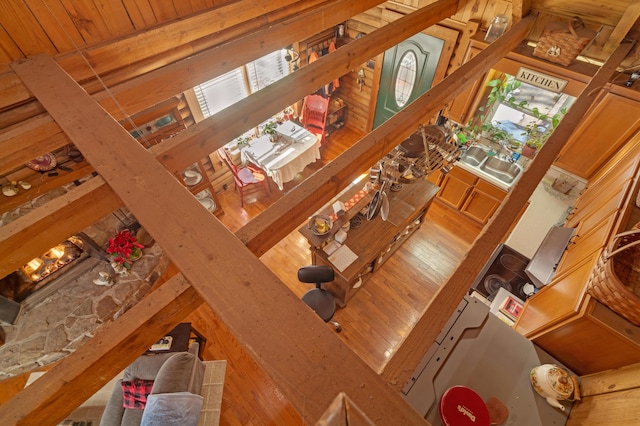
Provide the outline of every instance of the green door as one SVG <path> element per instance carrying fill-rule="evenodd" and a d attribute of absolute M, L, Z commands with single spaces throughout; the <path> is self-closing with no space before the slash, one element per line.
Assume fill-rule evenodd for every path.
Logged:
<path fill-rule="evenodd" d="M 374 122 L 374 129 L 425 92 L 431 87 L 438 62 L 443 47 L 444 41 L 421 33 L 417 34 L 385 52 L 382 68 L 379 93 L 377 98 Z"/>

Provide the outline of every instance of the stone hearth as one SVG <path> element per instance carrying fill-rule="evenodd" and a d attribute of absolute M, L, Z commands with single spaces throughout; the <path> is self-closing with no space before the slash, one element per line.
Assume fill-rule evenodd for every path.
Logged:
<path fill-rule="evenodd" d="M 143 298 L 167 267 L 169 261 L 157 244 L 143 249 L 144 256 L 134 264 L 128 277 L 117 276 L 111 266 L 94 253 L 69 269 L 23 301 L 15 325 L 0 321 L 0 332 L 5 342 L 0 348 L 0 380 L 49 365 L 71 353 L 94 334 L 101 324 L 117 318 Z M 82 231 L 85 236 L 96 244 L 100 251 L 106 248 L 109 238 L 125 227 L 133 227 L 137 221 L 127 209 L 122 208 L 100 220 Z M 0 226 L 4 226 L 48 201 L 61 195 L 75 187 L 75 183 L 44 194 L 13 210 L 0 215 Z M 109 273 L 115 278 L 112 286 L 100 286 L 93 283 L 100 271 Z"/>
<path fill-rule="evenodd" d="M 5 336 L 5 343 L 0 349 L 0 380 L 48 365 L 71 353 L 94 334 L 95 330 L 102 324 L 118 317 L 144 297 L 158 278 L 167 267 L 168 261 L 157 244 L 144 249 L 144 256 L 134 264 L 128 276 L 114 276 L 114 285 L 108 286 L 97 285 L 92 282 L 102 270 L 115 275 L 111 266 L 106 262 L 90 257 L 79 264 L 52 283 L 55 289 L 44 297 L 38 296 L 35 300 L 27 297 L 15 325 L 2 325 Z"/>

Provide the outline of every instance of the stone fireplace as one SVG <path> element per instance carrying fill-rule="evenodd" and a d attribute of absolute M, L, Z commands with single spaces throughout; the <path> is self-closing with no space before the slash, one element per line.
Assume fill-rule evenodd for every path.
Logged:
<path fill-rule="evenodd" d="M 124 209 L 105 217 L 90 227 L 61 244 L 64 248 L 56 246 L 39 257 L 41 261 L 34 262 L 31 267 L 16 272 L 17 276 L 8 279 L 8 287 L 3 290 L 5 296 L 0 297 L 0 310 L 5 308 L 5 314 L 16 317 L 14 322 L 0 318 L 0 335 L 5 339 L 0 349 L 0 380 L 30 371 L 37 370 L 58 360 L 71 353 L 92 336 L 102 324 L 116 319 L 144 297 L 167 267 L 169 262 L 159 246 L 152 242 L 144 248 L 142 258 L 134 263 L 127 277 L 116 274 L 105 251 L 109 238 L 125 227 L 135 230 L 136 220 Z M 44 266 L 55 263 L 67 255 L 74 252 L 65 266 L 42 275 L 36 272 Z M 98 285 L 94 282 L 102 271 L 112 277 L 112 285 Z M 31 289 L 24 288 L 24 277 L 35 272 L 41 279 L 31 280 Z M 75 247 L 82 248 L 76 253 Z"/>

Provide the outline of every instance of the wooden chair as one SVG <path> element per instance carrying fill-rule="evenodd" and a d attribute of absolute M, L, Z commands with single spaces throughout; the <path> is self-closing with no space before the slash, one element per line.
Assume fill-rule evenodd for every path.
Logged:
<path fill-rule="evenodd" d="M 227 152 L 224 148 L 218 149 L 218 154 L 220 158 L 227 166 L 230 170 L 233 176 L 236 190 L 239 190 L 241 199 L 241 207 L 244 207 L 244 196 L 245 192 L 253 192 L 263 190 L 268 193 L 270 189 L 268 182 L 266 173 L 262 170 L 250 164 L 246 166 L 242 167 L 237 166 L 231 159 Z"/>
<path fill-rule="evenodd" d="M 304 100 L 301 118 L 303 126 L 309 131 L 317 136 L 320 143 L 322 143 L 325 138 L 328 118 L 329 102 L 329 98 L 313 94 L 315 95 L 308 95 Z"/>

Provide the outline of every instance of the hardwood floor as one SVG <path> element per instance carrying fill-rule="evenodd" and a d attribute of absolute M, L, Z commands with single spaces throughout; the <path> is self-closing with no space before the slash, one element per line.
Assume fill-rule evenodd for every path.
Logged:
<path fill-rule="evenodd" d="M 342 324 L 343 331 L 337 335 L 374 370 L 379 372 L 400 345 L 440 286 L 455 269 L 479 232 L 479 228 L 473 224 L 457 221 L 450 210 L 438 203 L 433 203 L 421 228 L 403 244 L 397 252 L 368 280 L 343 309 L 338 310 L 334 318 Z M 302 425 L 302 419 L 267 376 L 259 368 L 225 326 L 205 304 L 186 320 L 207 337 L 204 356 L 208 359 L 228 359 L 228 366 L 223 397 L 221 425 Z M 230 183 L 227 190 L 217 194 L 225 212 L 220 219 L 231 231 L 235 231 L 278 199 L 300 181 L 321 167 L 323 162 L 333 159 L 359 138 L 359 134 L 346 127 L 332 136 L 331 141 L 321 150 L 322 159 L 306 169 L 295 181 L 285 184 L 284 191 L 279 191 L 272 182 L 270 194 L 262 193 L 245 199 L 245 207 L 241 210 L 239 195 Z M 311 263 L 308 243 L 297 230 L 301 225 L 260 258 L 299 298 L 311 287 L 307 284 L 298 283 L 297 268 Z"/>

